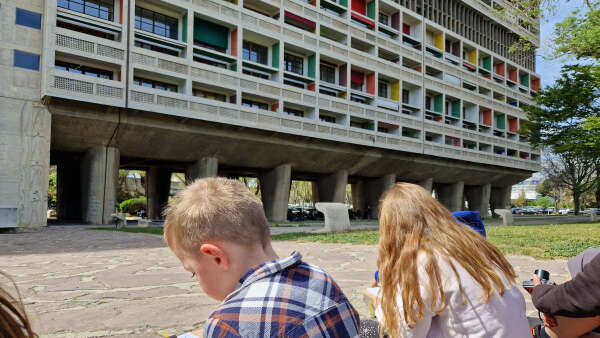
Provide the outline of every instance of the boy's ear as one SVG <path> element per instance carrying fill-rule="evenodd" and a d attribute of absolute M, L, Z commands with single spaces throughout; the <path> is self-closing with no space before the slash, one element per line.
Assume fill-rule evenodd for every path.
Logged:
<path fill-rule="evenodd" d="M 205 243 L 200 246 L 200 250 L 203 254 L 207 256 L 218 266 L 226 271 L 230 268 L 231 263 L 229 259 L 229 255 L 220 246 L 210 243 Z"/>

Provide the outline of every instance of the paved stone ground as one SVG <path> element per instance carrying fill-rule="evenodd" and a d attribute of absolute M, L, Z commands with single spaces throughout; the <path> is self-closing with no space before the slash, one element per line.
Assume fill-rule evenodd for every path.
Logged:
<path fill-rule="evenodd" d="M 91 231 L 81 226 L 55 226 L 12 234 L 0 234 L 0 269 L 10 274 L 17 282 L 35 329 L 43 337 L 82 337 L 105 336 L 130 337 L 158 337 L 159 333 L 180 333 L 200 327 L 217 304 L 206 296 L 164 244 L 160 236 L 106 231 Z M 376 265 L 377 246 L 286 242 L 275 242 L 274 247 L 279 255 L 286 255 L 295 250 L 301 251 L 306 261 L 321 266 L 333 276 L 364 318 L 369 314 L 360 292 L 368 285 Z M 508 258 L 519 273 L 521 280 L 529 279 L 532 271 L 539 266 L 551 271 L 554 280 L 562 282 L 568 274 L 565 260 L 537 261 L 529 257 L 513 256 Z M 526 294 L 528 316 L 536 318 L 537 314 Z"/>

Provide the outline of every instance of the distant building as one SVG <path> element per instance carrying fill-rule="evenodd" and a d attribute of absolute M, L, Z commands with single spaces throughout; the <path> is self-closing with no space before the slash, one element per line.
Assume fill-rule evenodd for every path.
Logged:
<path fill-rule="evenodd" d="M 524 192 L 527 200 L 534 200 L 538 199 L 541 195 L 536 192 L 536 188 L 538 184 L 542 183 L 544 180 L 544 176 L 540 173 L 535 173 L 529 178 L 517 184 L 512 187 L 511 195 L 511 199 L 518 199 L 523 191 Z"/>

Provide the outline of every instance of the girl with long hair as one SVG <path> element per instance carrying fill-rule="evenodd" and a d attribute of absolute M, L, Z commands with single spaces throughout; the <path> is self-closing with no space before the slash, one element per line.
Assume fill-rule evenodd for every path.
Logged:
<path fill-rule="evenodd" d="M 33 330 L 27 316 L 22 301 L 21 303 L 20 295 L 16 286 L 10 277 L 4 273 L 0 271 L 0 280 L 4 279 L 8 280 L 15 290 L 16 296 L 11 295 L 8 291 L 8 289 L 3 289 L 1 284 L 0 287 L 0 338 L 31 338 L 38 337 Z"/>
<path fill-rule="evenodd" d="M 406 183 L 397 183 L 385 196 L 381 204 L 378 266 L 380 273 L 380 302 L 376 314 L 386 333 L 391 337 L 531 337 L 525 310 L 525 301 L 515 282 L 517 276 L 513 268 L 499 250 L 474 231 L 456 221 L 448 210 L 432 197 L 430 192 L 417 185 Z"/>

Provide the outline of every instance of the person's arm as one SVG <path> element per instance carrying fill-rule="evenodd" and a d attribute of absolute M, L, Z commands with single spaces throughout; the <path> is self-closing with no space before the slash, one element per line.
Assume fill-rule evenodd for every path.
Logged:
<path fill-rule="evenodd" d="M 592 317 L 600 314 L 600 255 L 597 255 L 594 259 L 584 266 L 583 271 L 576 275 L 572 280 L 559 285 L 539 285 L 534 288 L 532 294 L 533 305 L 540 311 L 547 314 L 571 317 Z"/>

